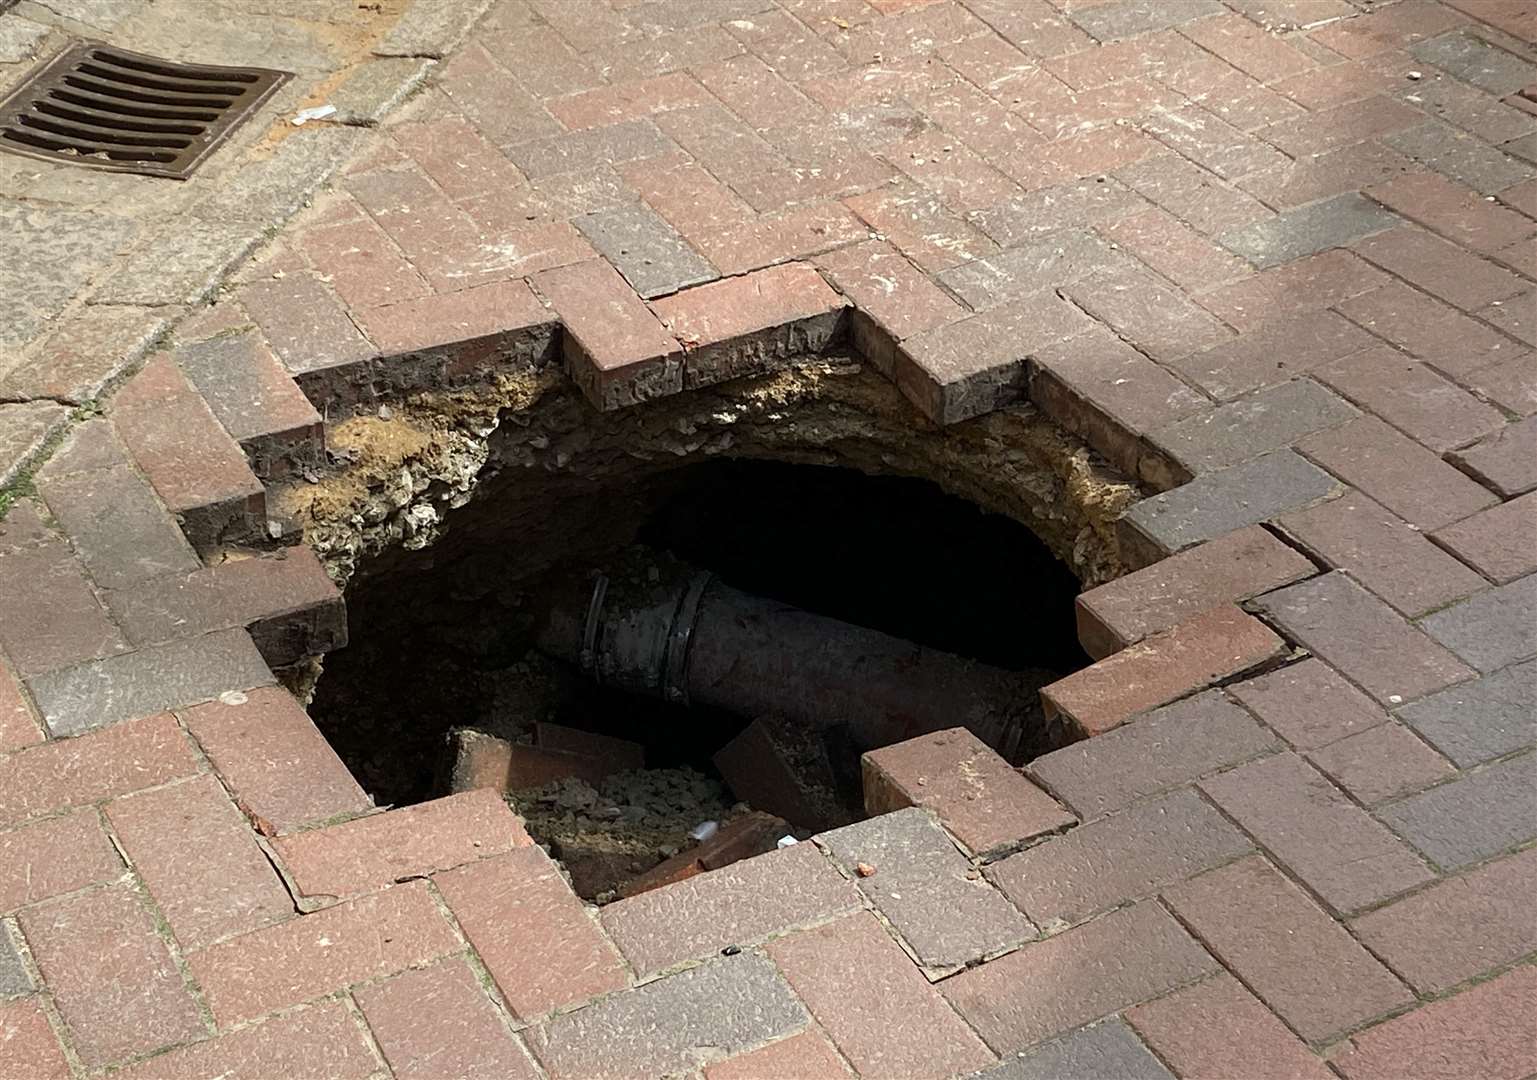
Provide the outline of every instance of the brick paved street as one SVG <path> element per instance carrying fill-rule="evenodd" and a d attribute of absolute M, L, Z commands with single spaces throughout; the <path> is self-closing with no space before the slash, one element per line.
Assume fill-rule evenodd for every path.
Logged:
<path fill-rule="evenodd" d="M 566 0 L 25 0 L 0 14 L 0 94 L 76 36 L 192 61 L 282 66 L 296 77 L 187 183 L 0 157 L 0 1077 L 799 1078 L 1527 1078 L 1537 1075 L 1537 97 L 1537 6 L 1526 0 Z M 413 806 L 379 808 L 274 672 L 346 644 L 344 597 L 277 494 L 343 468 L 333 431 L 421 389 L 489 393 L 535 376 L 579 387 L 592 416 L 851 352 L 893 384 L 912 429 L 963 442 L 1000 411 L 1045 416 L 1140 492 L 1106 537 L 1124 574 L 1079 596 L 1078 635 L 1093 663 L 1043 690 L 1044 713 L 1068 743 L 1016 770 L 962 729 L 925 735 L 865 756 L 867 821 L 596 909 L 585 904 L 502 799 L 480 789 Z M 322 101 L 338 114 L 296 128 L 293 112 Z"/>

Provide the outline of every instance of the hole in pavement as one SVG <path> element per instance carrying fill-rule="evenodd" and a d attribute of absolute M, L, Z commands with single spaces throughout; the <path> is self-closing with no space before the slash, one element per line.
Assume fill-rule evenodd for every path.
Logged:
<path fill-rule="evenodd" d="M 947 493 L 932 481 L 825 465 L 717 458 L 670 468 L 618 469 L 601 476 L 511 472 L 487 481 L 437 544 L 366 566 L 347 588 L 351 644 L 327 657 L 310 712 L 357 777 L 380 803 L 409 804 L 479 783 L 505 785 L 533 835 L 564 863 L 579 894 L 601 902 L 667 878 L 695 852 L 719 848 L 718 863 L 768 850 L 785 834 L 800 836 L 861 816 L 859 753 L 930 730 L 964 724 L 1018 763 L 1046 747 L 1036 688 L 1089 662 L 1077 645 L 1072 606 L 1080 583 L 1026 525 Z M 711 845 L 696 846 L 690 830 L 712 820 L 721 829 Z"/>

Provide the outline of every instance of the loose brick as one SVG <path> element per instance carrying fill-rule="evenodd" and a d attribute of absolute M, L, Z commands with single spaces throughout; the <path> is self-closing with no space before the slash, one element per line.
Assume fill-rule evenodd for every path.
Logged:
<path fill-rule="evenodd" d="M 711 280 L 718 276 L 714 267 L 700 255 L 691 249 L 672 227 L 647 206 L 640 205 L 609 210 L 579 218 L 574 222 L 596 249 L 616 267 L 641 297 L 652 298 Z"/>
<path fill-rule="evenodd" d="M 1294 754 L 1281 754 L 1201 781 L 1201 786 L 1221 808 L 1293 870 L 1329 905 L 1341 913 L 1358 910 L 1432 879 L 1435 875 L 1401 842 L 1338 791 L 1326 779 Z"/>
<path fill-rule="evenodd" d="M 197 1008 L 151 918 L 130 886 L 124 884 L 26 909 L 19 920 L 38 966 L 69 1031 L 76 1053 L 87 1067 L 96 1067 L 200 1036 L 206 1032 Z"/>
<path fill-rule="evenodd" d="M 83 570 L 62 537 L 46 526 L 34 503 L 24 500 L 13 505 L 0 525 L 0 649 L 4 649 L 14 670 L 24 677 L 123 651 L 127 646 L 92 591 Z M 48 602 L 40 605 L 30 598 L 40 584 L 48 591 Z"/>
<path fill-rule="evenodd" d="M 637 1075 L 662 1075 L 682 1072 L 698 1066 L 702 1047 L 713 1056 L 726 1057 L 796 1031 L 806 1023 L 806 1013 L 767 958 L 746 953 L 688 969 L 558 1017 L 531 1033 L 535 1051 L 554 1080 L 626 1080 Z"/>
<path fill-rule="evenodd" d="M 731 866 L 604 906 L 601 923 L 636 970 L 644 974 L 712 953 L 731 945 L 747 945 L 785 929 L 820 920 L 860 905 L 859 895 L 813 845 L 803 844 L 736 863 Z"/>
<path fill-rule="evenodd" d="M 532 280 L 535 286 L 552 304 L 564 323 L 566 366 L 591 400 L 602 408 L 611 408 L 682 390 L 681 348 L 615 269 L 599 259 L 541 272 Z"/>
<path fill-rule="evenodd" d="M 1055 294 L 1040 293 L 911 337 L 898 350 L 895 363 L 897 385 L 924 414 L 937 423 L 948 424 L 984 414 L 1017 400 L 1026 388 L 1025 360 L 1033 353 L 1092 326 L 1083 314 Z"/>
<path fill-rule="evenodd" d="M 1165 289 L 1154 280 L 1141 272 L 1117 267 L 1098 271 L 1065 287 L 1064 292 L 1089 313 L 1104 322 L 1154 360 L 1166 360 L 1220 344 L 1232 337 L 1232 332 L 1179 293 Z"/>
<path fill-rule="evenodd" d="M 194 544 L 212 544 L 227 532 L 242 533 L 254 529 L 264 516 L 264 493 L 238 445 L 226 434 L 203 399 L 174 364 L 170 354 L 157 354 L 113 399 L 111 417 L 120 437 L 169 509 L 183 517 L 183 527 Z"/>
<path fill-rule="evenodd" d="M 915 805 L 932 810 L 950 833 L 976 855 L 987 855 L 1040 835 L 1072 825 L 1076 819 L 963 727 L 919 737 L 865 753 L 861 758 L 865 808 L 872 816 Z"/>
<path fill-rule="evenodd" d="M 1340 1032 L 1413 1000 L 1410 992 L 1333 920 L 1259 855 L 1213 871 L 1166 892 L 1166 898 L 1183 921 L 1255 993 L 1307 1041 L 1321 1042 Z"/>
<path fill-rule="evenodd" d="M 1034 759 L 1027 770 L 1087 821 L 1220 768 L 1235 764 L 1277 747 L 1273 736 L 1215 689 L 1140 716 L 1135 722 Z"/>
<path fill-rule="evenodd" d="M 1374 413 L 1437 453 L 1472 442 L 1500 428 L 1505 422 L 1500 413 L 1423 365 L 1389 347 L 1374 348 L 1315 368 L 1314 375 L 1362 407 Z"/>
<path fill-rule="evenodd" d="M 1235 466 L 1201 475 L 1182 486 L 1136 503 L 1119 521 L 1123 549 L 1136 564 L 1143 565 L 1237 529 L 1255 525 L 1285 511 L 1316 502 L 1337 491 L 1337 481 L 1290 449 L 1275 451 Z"/>
<path fill-rule="evenodd" d="M 846 301 L 833 292 L 809 264 L 793 263 L 706 285 L 655 301 L 652 306 L 663 326 L 684 344 L 684 385 L 690 389 L 738 376 L 770 370 L 797 355 L 818 353 L 838 340 Z"/>
<path fill-rule="evenodd" d="M 1461 522 L 1438 530 L 1433 537 L 1436 543 L 1450 551 L 1497 583 L 1508 583 L 1524 575 L 1537 572 L 1537 548 L 1530 542 L 1537 533 L 1537 492 L 1532 492 L 1474 515 Z"/>
<path fill-rule="evenodd" d="M 1400 434 L 1376 417 L 1363 416 L 1338 427 L 1308 437 L 1297 445 L 1302 452 L 1402 518 L 1428 531 L 1465 517 L 1497 502 L 1498 498 L 1418 444 Z"/>
<path fill-rule="evenodd" d="M 1377 343 L 1370 335 L 1331 310 L 1304 314 L 1264 325 L 1207 350 L 1169 361 L 1169 366 L 1219 400 L 1232 400 L 1249 392 L 1285 382 L 1325 362 L 1352 354 Z"/>
<path fill-rule="evenodd" d="M 791 723 L 762 716 L 751 723 L 712 756 L 712 762 L 736 798 L 755 807 L 779 815 L 806 828 L 823 829 L 846 823 L 850 816 L 834 794 L 839 787 L 826 742 L 815 733 Z"/>
<path fill-rule="evenodd" d="M 0 825 L 9 825 L 49 811 L 78 806 L 160 784 L 199 771 L 198 761 L 172 716 L 167 714 L 124 723 L 80 738 L 53 741 L 22 750 L 0 759 Z"/>
<path fill-rule="evenodd" d="M 362 362 L 373 355 L 374 349 L 358 330 L 334 295 L 318 280 L 308 274 L 290 274 L 279 280 L 254 282 L 243 287 L 238 294 L 240 303 L 262 330 L 267 341 L 292 375 L 300 376 Z"/>
<path fill-rule="evenodd" d="M 1312 575 L 1317 570 L 1309 560 L 1258 525 L 1230 532 L 1079 595 L 1076 601 L 1078 638 L 1090 655 L 1098 660 L 1148 636 L 1171 628 L 1202 612 L 1240 601 Z"/>
<path fill-rule="evenodd" d="M 1341 424 L 1358 415 L 1354 408 L 1310 379 L 1296 379 L 1197 414 L 1150 433 L 1151 442 L 1184 466 L 1193 475 L 1234 465 L 1266 452 L 1285 448 L 1313 432 Z"/>
<path fill-rule="evenodd" d="M 1044 342 L 1031 358 L 1030 394 L 1033 401 L 1054 420 L 1083 437 L 1088 443 L 1130 476 L 1146 475 L 1163 467 L 1145 458 L 1152 458 L 1142 437 L 1148 432 L 1203 409 L 1206 400 L 1105 327 L 1089 325 L 1088 331 L 1065 340 Z"/>
<path fill-rule="evenodd" d="M 1528 661 L 1439 692 L 1401 709 L 1398 716 L 1463 769 L 1537 743 L 1537 661 Z"/>
<path fill-rule="evenodd" d="M 752 811 L 732 819 L 709 838 L 658 864 L 650 870 L 627 881 L 619 889 L 620 895 L 626 897 L 691 877 L 709 870 L 719 869 L 752 857 L 777 850 L 777 841 L 790 833 L 790 825 L 783 819 L 761 811 Z"/>
<path fill-rule="evenodd" d="M 861 912 L 819 928 L 775 940 L 767 949 L 791 985 L 839 1049 L 861 1075 L 881 1076 L 944 1077 L 968 1072 L 991 1063 L 993 1056 L 923 977 L 872 915 Z M 893 1029 L 881 1019 L 895 1015 L 904 1016 L 904 1022 Z"/>
<path fill-rule="evenodd" d="M 282 687 L 265 687 L 240 693 L 238 697 L 206 703 L 185 711 L 186 723 L 245 813 L 252 817 L 260 832 L 281 834 L 308 823 L 371 809 L 372 804 L 299 704 Z"/>
<path fill-rule="evenodd" d="M 532 840 L 499 794 L 483 788 L 280 838 L 272 844 L 301 895 L 338 897 L 376 890 L 400 880 L 423 876 L 532 844 Z"/>
<path fill-rule="evenodd" d="M 44 735 L 29 704 L 29 700 L 18 676 L 12 671 L 4 657 L 0 654 L 0 755 L 42 741 Z"/>
<path fill-rule="evenodd" d="M 28 685 L 50 731 L 57 735 L 70 735 L 173 708 L 208 701 L 226 691 L 271 684 L 273 678 L 245 630 L 221 631 L 173 643 L 158 645 L 36 677 Z"/>
<path fill-rule="evenodd" d="M 1438 234 L 1461 245 L 1486 254 L 1497 251 L 1518 239 L 1530 237 L 1537 229 L 1537 224 L 1519 214 L 1484 199 L 1474 191 L 1432 172 L 1405 175 L 1366 190 L 1366 194 Z"/>
<path fill-rule="evenodd" d="M 1047 840 L 991 866 L 987 874 L 1007 896 L 1039 925 L 1056 928 L 1079 922 L 1104 909 L 1149 896 L 1165 886 L 1251 851 L 1252 843 L 1191 789 L 1182 789 L 1170 795 L 1138 804 L 1122 813 L 1085 824 L 1063 836 Z"/>
<path fill-rule="evenodd" d="M 1350 252 L 1334 250 L 1311 255 L 1268 269 L 1230 285 L 1202 294 L 1197 302 L 1243 333 L 1252 330 L 1271 320 L 1289 319 L 1333 306 L 1385 283 L 1386 276 Z"/>
<path fill-rule="evenodd" d="M 87 810 L 48 819 L 0 834 L 0 906 L 0 912 L 6 912 L 99 882 L 115 879 L 124 871 L 122 863 L 102 828 L 95 812 Z"/>
<path fill-rule="evenodd" d="M 404 972 L 374 986 L 357 991 L 355 997 L 394 1074 L 399 1080 L 434 1080 L 447 1076 L 489 1080 L 505 1076 L 511 1080 L 535 1080 L 538 1074 L 529 1057 L 501 1019 L 465 960 L 451 957 L 424 969 Z"/>
<path fill-rule="evenodd" d="M 1280 517 L 1276 524 L 1299 544 L 1329 567 L 1346 570 L 1376 595 L 1406 615 L 1413 618 L 1487 587 L 1487 582 L 1427 540 L 1423 534 L 1359 492 L 1348 491 L 1340 498 Z"/>
<path fill-rule="evenodd" d="M 312 551 L 303 545 L 268 556 L 233 560 L 185 574 L 163 576 L 108 594 L 108 605 L 135 646 L 152 645 L 236 627 L 247 628 L 266 663 L 277 668 L 346 644 L 346 615 L 339 592 Z"/>
<path fill-rule="evenodd" d="M 1005 1056 L 998 1066 L 979 1075 L 978 1080 L 1051 1080 L 1058 1077 L 1123 1077 L 1127 1080 L 1170 1080 L 1172 1075 L 1119 1018 L 1113 1018 L 1047 1042 L 1029 1051 Z"/>
<path fill-rule="evenodd" d="M 1451 461 L 1505 498 L 1511 498 L 1537 488 L 1537 425 L 1537 419 L 1529 418 L 1507 425 L 1482 442 L 1449 456 Z"/>
<path fill-rule="evenodd" d="M 996 1052 L 1005 1053 L 1071 1030 L 1130 1005 L 1154 997 L 1216 969 L 1215 961 L 1156 904 L 1144 902 L 1125 908 L 962 973 L 941 983 L 942 993 Z"/>
<path fill-rule="evenodd" d="M 36 1080 L 69 1080 L 71 1072 L 58 1041 L 51 1028 L 39 999 L 30 997 L 8 1003 L 0 1002 L 0 1048 L 4 1048 L 6 1068 Z"/>
<path fill-rule="evenodd" d="M 1446 881 L 1353 921 L 1356 936 L 1422 994 L 1432 994 L 1537 950 L 1537 928 L 1529 917 L 1525 902 L 1537 885 L 1537 850 L 1529 850 Z"/>
<path fill-rule="evenodd" d="M 601 761 L 611 773 L 644 767 L 645 750 L 643 746 L 629 740 L 546 722 L 537 722 L 534 727 L 536 744 L 550 751 L 578 754 Z"/>
<path fill-rule="evenodd" d="M 461 947 L 439 912 L 424 882 L 410 882 L 222 942 L 187 957 L 192 976 L 202 988 L 218 1025 L 227 1027 L 288 1006 L 317 998 L 344 986 L 418 966 Z"/>
<path fill-rule="evenodd" d="M 356 1022 L 341 1002 L 327 1002 L 210 1040 L 181 1047 L 129 1067 L 115 1074 L 126 1080 L 199 1080 L 215 1076 L 223 1080 L 258 1080 L 275 1075 L 294 1076 L 324 1076 L 341 1080 L 363 1080 L 374 1072 L 377 1062 Z"/>
<path fill-rule="evenodd" d="M 1310 760 L 1363 805 L 1370 806 L 1419 790 L 1453 775 L 1456 771 L 1445 759 L 1399 724 L 1389 723 L 1346 738 L 1310 755 Z"/>
<path fill-rule="evenodd" d="M 1537 1065 L 1532 1018 L 1537 1006 L 1537 967 L 1523 966 L 1444 1001 L 1435 1002 L 1352 1037 L 1350 1049 L 1332 1059 L 1335 1066 L 1349 1080 L 1391 1080 L 1424 1073 L 1428 1067 L 1448 1076 L 1476 1076 L 1490 1080 L 1512 1080 L 1529 1074 Z"/>
<path fill-rule="evenodd" d="M 1537 836 L 1537 810 L 1530 797 L 1537 783 L 1537 756 L 1528 753 L 1467 774 L 1458 779 L 1377 809 L 1378 816 L 1443 869 L 1458 869 L 1521 844 Z"/>
<path fill-rule="evenodd" d="M 1424 618 L 1419 625 L 1434 638 L 1481 671 L 1488 672 L 1537 654 L 1537 630 L 1531 615 L 1537 609 L 1537 575 L 1529 575 L 1510 583 L 1487 590 Z"/>
<path fill-rule="evenodd" d="M 910 808 L 827 832 L 816 838 L 851 875 L 861 863 L 875 868 L 875 875 L 855 876 L 859 889 L 892 926 L 930 979 L 1035 937 L 1035 927 L 986 882 L 975 875 L 969 861 L 921 808 Z"/>
<path fill-rule="evenodd" d="M 1128 1011 L 1125 1018 L 1180 1076 L 1194 1078 L 1246 1077 L 1252 1080 L 1327 1080 L 1334 1075 L 1283 1023 L 1228 974 L 1224 974 Z"/>
<path fill-rule="evenodd" d="M 827 1038 L 812 1028 L 801 1033 L 708 1067 L 704 1070 L 705 1080 L 779 1080 L 787 1076 L 803 1077 L 809 1080 L 844 1080 L 852 1076 L 847 1065 Z"/>
<path fill-rule="evenodd" d="M 1315 749 L 1386 722 L 1389 718 L 1384 710 L 1327 665 L 1315 658 L 1310 658 L 1235 685 L 1228 692 L 1299 749 Z"/>
<path fill-rule="evenodd" d="M 1155 634 L 1041 690 L 1049 718 L 1059 716 L 1084 735 L 1099 735 L 1136 715 L 1281 656 L 1285 643 L 1261 623 L 1229 604 L 1192 617 L 1171 629 Z"/>
<path fill-rule="evenodd" d="M 435 875 L 435 880 L 466 935 L 495 980 L 514 1015 L 523 1021 L 625 986 L 628 980 L 621 960 L 549 857 L 537 846 L 525 846 L 499 856 Z"/>
<path fill-rule="evenodd" d="M 293 903 L 241 815 L 233 808 L 217 779 L 204 775 L 180 784 L 114 801 L 107 806 L 107 816 L 124 849 L 183 947 L 191 950 L 286 919 L 293 914 Z"/>
<path fill-rule="evenodd" d="M 125 459 L 123 463 L 104 469 L 40 476 L 37 485 L 53 516 L 69 536 L 82 562 L 95 584 L 108 589 L 130 587 L 160 575 L 197 570 L 201 565 L 174 519 Z M 56 588 L 61 600 L 69 597 L 65 588 Z"/>

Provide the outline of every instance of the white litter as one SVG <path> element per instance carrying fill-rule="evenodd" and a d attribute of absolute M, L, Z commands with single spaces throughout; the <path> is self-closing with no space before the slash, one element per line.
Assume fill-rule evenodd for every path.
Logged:
<path fill-rule="evenodd" d="M 327 118 L 337 112 L 337 107 L 329 104 L 307 108 L 298 111 L 291 120 L 292 126 L 301 126 L 310 121 Z"/>
<path fill-rule="evenodd" d="M 718 822 L 714 820 L 707 820 L 697 825 L 689 831 L 689 836 L 695 840 L 702 842 L 708 840 L 716 834 L 719 828 Z"/>
<path fill-rule="evenodd" d="M 792 835 L 787 834 L 778 839 L 776 843 L 777 848 L 781 849 L 796 845 L 799 841 Z"/>

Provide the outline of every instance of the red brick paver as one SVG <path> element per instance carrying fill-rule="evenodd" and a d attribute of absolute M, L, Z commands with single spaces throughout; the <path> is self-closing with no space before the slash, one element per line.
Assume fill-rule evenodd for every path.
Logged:
<path fill-rule="evenodd" d="M 1178 1076 L 1523 1077 L 1534 1071 L 1526 751 L 1537 412 L 1533 362 L 1536 22 L 1520 0 L 1073 2 L 1054 0 L 453 0 L 291 12 L 218 0 L 220 21 L 264 20 L 246 61 L 295 69 L 294 100 L 338 100 L 349 122 L 291 127 L 279 99 L 192 184 L 62 170 L 0 170 L 1 245 L 31 236 L 0 339 L 0 858 L 0 1074 L 168 1076 L 363 1075 L 914 1074 L 1021 1068 L 1119 1047 Z M 871 809 L 899 807 L 875 878 L 852 881 L 814 844 L 713 871 L 591 913 L 490 792 L 381 814 L 272 672 L 342 644 L 342 598 L 268 511 L 268 489 L 348 465 L 325 454 L 326 426 L 419 392 L 571 381 L 604 410 L 849 351 L 892 380 L 933 445 L 1002 446 L 996 409 L 1060 426 L 1065 455 L 1131 479 L 1159 501 L 1087 532 L 1105 570 L 1138 569 L 1083 596 L 1079 636 L 1096 663 L 1047 690 L 1061 746 L 1018 773 L 984 753 L 921 758 L 918 742 L 872 754 Z M 988 929 L 981 914 L 1040 935 L 989 937 L 953 976 L 911 958 Z M 101 36 L 158 34 L 159 7 L 123 0 L 90 16 Z M 61 41 L 47 4 L 2 17 L 40 64 Z M 937 860 L 978 904 L 949 910 L 909 887 Z M 390 105 L 345 101 L 379 82 Z"/>

